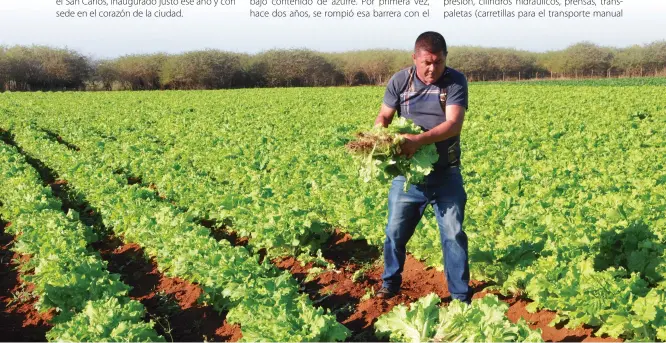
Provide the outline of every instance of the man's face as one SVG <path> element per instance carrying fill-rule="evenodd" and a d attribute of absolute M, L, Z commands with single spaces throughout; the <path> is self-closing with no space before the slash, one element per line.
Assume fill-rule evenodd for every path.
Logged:
<path fill-rule="evenodd" d="M 439 79 L 445 70 L 446 64 L 446 55 L 441 51 L 435 54 L 422 49 L 421 49 L 412 55 L 418 76 L 424 83 L 429 85 Z"/>

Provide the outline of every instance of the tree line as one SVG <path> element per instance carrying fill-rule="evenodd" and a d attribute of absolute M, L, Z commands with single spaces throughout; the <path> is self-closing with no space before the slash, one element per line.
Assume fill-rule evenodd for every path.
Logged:
<path fill-rule="evenodd" d="M 305 49 L 269 50 L 254 55 L 214 50 L 191 51 L 179 54 L 137 54 L 99 60 L 88 57 L 74 50 L 44 46 L 0 46 L 0 91 L 109 90 L 206 89 L 267 87 L 380 85 L 386 83 L 393 73 L 412 64 L 411 51 L 378 49 L 337 53 L 323 53 Z M 467 46 L 451 47 L 446 64 L 461 71 L 472 81 L 512 80 L 520 79 L 612 77 L 666 75 L 666 41 L 658 41 L 644 45 L 636 45 L 624 48 L 603 47 L 589 42 L 578 43 L 558 51 L 534 52 L 505 48 L 488 48 Z"/>

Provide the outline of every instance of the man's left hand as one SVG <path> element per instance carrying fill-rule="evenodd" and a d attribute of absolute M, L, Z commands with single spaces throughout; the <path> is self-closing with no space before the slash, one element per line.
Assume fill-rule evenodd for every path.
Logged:
<path fill-rule="evenodd" d="M 411 158 L 421 146 L 421 144 L 418 138 L 418 135 L 410 134 L 402 134 L 405 140 L 401 146 L 401 155 L 405 155 L 407 158 Z"/>

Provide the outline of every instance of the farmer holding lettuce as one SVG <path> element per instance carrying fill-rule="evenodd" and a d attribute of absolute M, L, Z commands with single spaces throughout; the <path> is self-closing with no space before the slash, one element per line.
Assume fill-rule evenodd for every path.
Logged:
<path fill-rule="evenodd" d="M 401 276 L 406 258 L 406 246 L 422 216 L 427 205 L 433 206 L 440 233 L 448 288 L 453 298 L 469 303 L 472 293 L 469 283 L 468 239 L 463 229 L 464 212 L 467 198 L 460 169 L 460 137 L 465 112 L 468 106 L 468 90 L 466 78 L 462 73 L 446 66 L 447 46 L 442 34 L 427 31 L 417 38 L 412 56 L 415 65 L 398 72 L 391 78 L 387 86 L 379 114 L 375 122 L 376 126 L 388 127 L 396 114 L 411 120 L 425 132 L 418 134 L 406 134 L 400 150 L 407 157 L 412 157 L 422 145 L 435 144 L 439 157 L 432 172 L 421 183 L 409 185 L 407 191 L 403 190 L 406 181 L 404 175 L 393 178 L 388 198 L 388 221 L 385 231 L 383 284 L 376 297 L 387 299 L 395 296 L 399 292 L 402 280 Z"/>

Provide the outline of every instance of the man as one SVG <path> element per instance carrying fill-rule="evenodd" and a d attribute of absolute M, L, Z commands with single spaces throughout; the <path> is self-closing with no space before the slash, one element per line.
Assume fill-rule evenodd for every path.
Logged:
<path fill-rule="evenodd" d="M 423 145 L 435 143 L 439 157 L 435 167 L 422 184 L 412 185 L 406 193 L 403 189 L 405 176 L 398 176 L 392 182 L 388 199 L 388 220 L 384 250 L 384 260 L 383 285 L 377 294 L 378 298 L 389 299 L 399 292 L 402 281 L 401 277 L 406 257 L 406 246 L 429 203 L 433 206 L 440 232 L 448 288 L 453 298 L 469 303 L 471 299 L 471 289 L 469 285 L 468 240 L 462 226 L 467 198 L 460 170 L 460 136 L 465 112 L 468 106 L 468 91 L 466 78 L 463 74 L 446 66 L 447 46 L 441 34 L 434 32 L 425 32 L 417 38 L 413 54 L 414 65 L 395 74 L 388 83 L 381 108 L 375 124 L 387 127 L 396 113 L 413 121 L 426 132 L 416 135 L 405 135 L 406 140 L 402 147 L 402 153 L 410 157 Z"/>

